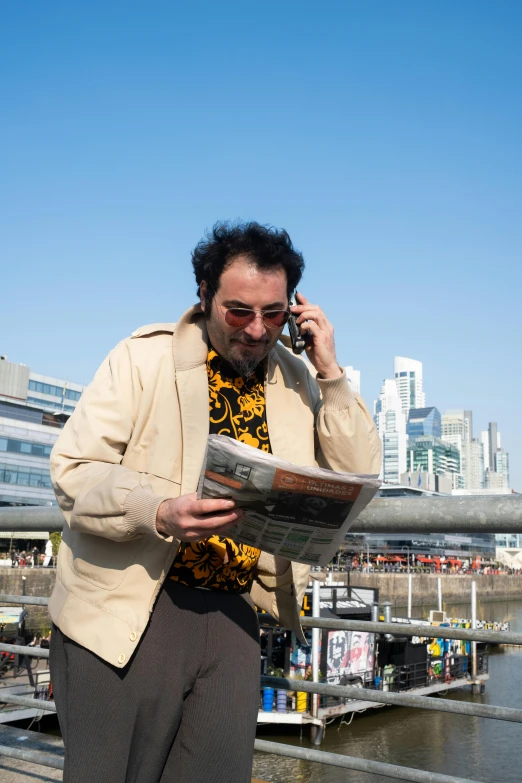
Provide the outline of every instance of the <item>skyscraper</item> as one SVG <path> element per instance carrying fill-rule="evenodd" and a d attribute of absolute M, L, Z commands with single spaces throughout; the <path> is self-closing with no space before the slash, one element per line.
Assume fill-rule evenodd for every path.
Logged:
<path fill-rule="evenodd" d="M 488 430 L 482 430 L 481 433 L 481 440 L 483 448 L 484 469 L 487 470 L 490 468 L 490 462 L 489 458 L 490 454 L 489 443 L 489 434 Z"/>
<path fill-rule="evenodd" d="M 496 473 L 502 477 L 502 487 L 506 489 L 510 488 L 509 467 L 509 454 L 503 449 L 499 448 L 496 453 L 496 463 L 495 465 L 496 469 Z"/>
<path fill-rule="evenodd" d="M 497 422 L 490 422 L 488 426 L 488 434 L 489 456 L 489 469 L 492 471 L 496 471 L 496 461 L 495 456 L 497 449 L 498 434 L 497 429 Z"/>
<path fill-rule="evenodd" d="M 386 483 L 400 483 L 400 475 L 406 471 L 406 449 L 407 445 L 406 424 L 406 418 L 394 380 L 389 379 L 384 381 L 379 398 L 375 403 L 375 411 L 374 420 L 383 444 L 382 480 Z"/>
<path fill-rule="evenodd" d="M 467 446 L 466 463 L 467 467 L 465 476 L 466 480 L 465 489 L 483 489 L 485 485 L 484 456 L 483 443 L 478 439 L 472 439 Z"/>
<path fill-rule="evenodd" d="M 408 413 L 407 430 L 407 434 L 410 439 L 426 435 L 431 435 L 440 439 L 442 433 L 441 426 L 441 417 L 440 413 L 436 407 L 428 407 L 426 408 L 410 408 Z"/>
<path fill-rule="evenodd" d="M 451 476 L 460 473 L 460 456 L 458 450 L 452 445 L 432 436 L 422 436 L 408 443 L 408 470 L 412 472 L 424 473 L 428 473 Z"/>
<path fill-rule="evenodd" d="M 461 475 L 462 479 L 461 483 L 463 488 L 471 488 L 471 484 L 476 481 L 476 476 L 472 480 L 470 471 L 471 469 L 470 461 L 471 457 L 470 450 L 470 445 L 472 441 L 472 412 L 464 410 L 448 410 L 442 416 L 442 440 L 455 446 L 459 450 L 460 456 Z M 480 472 L 479 467 L 475 464 L 473 470 Z M 474 446 L 474 454 L 478 447 Z"/>
<path fill-rule="evenodd" d="M 423 389 L 423 377 L 422 362 L 404 357 L 395 356 L 394 359 L 394 378 L 401 401 L 402 408 L 406 413 L 411 408 L 425 408 L 425 395 Z"/>

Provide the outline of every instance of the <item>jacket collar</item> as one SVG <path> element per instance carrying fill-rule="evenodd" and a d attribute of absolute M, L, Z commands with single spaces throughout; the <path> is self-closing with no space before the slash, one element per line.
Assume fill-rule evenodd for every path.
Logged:
<path fill-rule="evenodd" d="M 206 363 L 208 351 L 208 340 L 205 319 L 199 304 L 192 307 L 183 314 L 176 325 L 173 335 L 173 348 L 176 371 L 189 370 Z"/>

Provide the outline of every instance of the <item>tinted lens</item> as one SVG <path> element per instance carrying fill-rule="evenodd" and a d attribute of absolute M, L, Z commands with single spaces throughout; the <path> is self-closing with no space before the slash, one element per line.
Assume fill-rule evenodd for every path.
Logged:
<path fill-rule="evenodd" d="M 228 325 L 236 327 L 245 327 L 255 319 L 255 311 L 241 308 L 231 308 L 226 310 L 225 315 L 225 320 Z"/>
<path fill-rule="evenodd" d="M 285 310 L 275 310 L 271 311 L 263 311 L 263 319 L 266 325 L 270 325 L 276 327 L 280 327 L 284 326 L 287 322 L 289 317 L 289 312 Z"/>

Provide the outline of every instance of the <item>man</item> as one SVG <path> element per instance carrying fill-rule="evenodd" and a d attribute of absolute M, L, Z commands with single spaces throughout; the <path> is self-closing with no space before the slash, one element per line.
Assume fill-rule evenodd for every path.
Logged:
<path fill-rule="evenodd" d="M 320 464 L 339 470 L 377 473 L 380 468 L 380 444 L 371 417 L 359 397 L 351 391 L 336 358 L 333 329 L 322 310 L 301 295 L 292 311 L 313 337 L 306 352 L 316 375 L 278 341 L 289 315 L 289 296 L 301 279 L 304 263 L 286 233 L 254 224 L 220 225 L 192 253 L 200 301 L 175 324 L 157 324 L 139 329 L 111 352 L 88 387 L 53 450 L 51 462 L 55 491 L 66 520 L 49 611 L 55 624 L 51 645 L 51 674 L 65 746 L 65 783 L 157 783 L 247 783 L 250 779 L 259 695 L 259 633 L 254 604 L 266 610 L 300 635 L 299 612 L 310 569 L 233 542 L 225 534 L 243 515 L 230 500 L 197 500 L 195 493 L 209 433 L 221 433 L 300 465 Z"/>

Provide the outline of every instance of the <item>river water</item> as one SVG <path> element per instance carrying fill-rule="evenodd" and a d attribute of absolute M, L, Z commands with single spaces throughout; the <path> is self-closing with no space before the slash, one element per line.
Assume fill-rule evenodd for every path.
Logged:
<path fill-rule="evenodd" d="M 340 725 L 339 720 L 328 726 L 321 750 L 457 776 L 486 783 L 520 783 L 522 779 L 522 724 L 398 707 L 386 707 L 355 715 L 350 725 Z M 391 778 L 259 753 L 255 754 L 254 775 L 269 783 L 383 783 Z M 445 698 L 518 708 L 522 708 L 522 648 L 503 647 L 490 650 L 489 667 L 490 676 L 484 695 L 472 696 L 469 688 L 449 692 Z M 509 620 L 513 631 L 522 632 L 522 601 L 498 602 L 479 602 L 477 613 L 478 619 L 502 621 Z M 268 727 L 258 731 L 259 738 L 311 748 L 308 728 L 303 729 L 302 738 L 298 730 L 290 729 L 276 733 Z M 447 604 L 443 606 L 449 617 L 471 617 L 470 605 Z M 413 617 L 425 617 L 422 609 L 413 607 Z M 397 608 L 397 615 L 406 616 L 406 608 Z"/>

